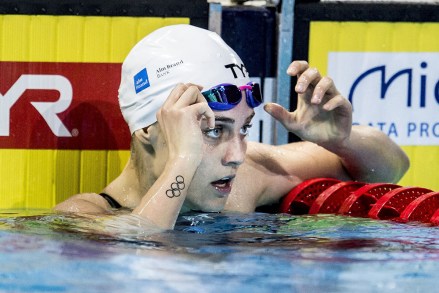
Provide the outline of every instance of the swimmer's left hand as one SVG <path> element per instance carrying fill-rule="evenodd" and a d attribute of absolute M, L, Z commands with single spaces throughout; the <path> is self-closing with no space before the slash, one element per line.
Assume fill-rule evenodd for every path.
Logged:
<path fill-rule="evenodd" d="M 294 61 L 289 67 L 287 71 L 288 75 L 293 76 L 297 76 L 297 82 L 295 90 L 298 94 L 298 103 L 297 108 L 294 112 L 290 112 L 278 104 L 270 103 L 264 106 L 266 111 L 285 126 L 285 128 L 299 136 L 303 140 L 313 142 L 328 148 L 333 148 L 342 143 L 349 137 L 352 126 L 352 107 L 348 100 L 341 95 L 336 88 L 331 78 L 327 77 L 322 77 L 316 68 L 310 68 L 306 61 Z"/>

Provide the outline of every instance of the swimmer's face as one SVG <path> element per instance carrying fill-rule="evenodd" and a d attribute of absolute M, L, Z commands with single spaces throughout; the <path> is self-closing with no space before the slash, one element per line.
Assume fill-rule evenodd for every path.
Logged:
<path fill-rule="evenodd" d="M 184 204 L 184 209 L 211 212 L 217 212 L 223 210 L 232 188 L 238 167 L 244 162 L 247 145 L 246 137 L 251 126 L 251 121 L 254 114 L 254 110 L 248 106 L 244 95 L 240 103 L 235 107 L 230 110 L 224 111 L 215 111 L 215 129 L 203 133 L 204 141 L 204 153 L 202 161 L 197 170 L 189 187 L 187 197 Z M 208 125 L 202 125 L 201 129 L 206 129 Z"/>

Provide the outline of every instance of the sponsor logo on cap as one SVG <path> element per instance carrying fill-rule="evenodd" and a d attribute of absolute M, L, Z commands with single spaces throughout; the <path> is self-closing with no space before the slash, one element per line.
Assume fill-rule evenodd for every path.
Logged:
<path fill-rule="evenodd" d="M 239 78 L 238 75 L 242 75 L 242 77 L 248 77 L 249 75 L 247 70 L 244 64 L 240 64 L 232 63 L 230 64 L 224 65 L 225 68 L 230 69 L 233 74 L 234 78 Z M 236 71 L 234 70 L 237 69 Z"/>
<path fill-rule="evenodd" d="M 146 68 L 144 68 L 134 76 L 134 83 L 136 94 L 137 94 L 150 86 L 150 84 Z"/>

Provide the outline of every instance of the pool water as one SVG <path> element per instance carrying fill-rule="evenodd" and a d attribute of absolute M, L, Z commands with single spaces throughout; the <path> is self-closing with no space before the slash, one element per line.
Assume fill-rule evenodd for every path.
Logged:
<path fill-rule="evenodd" d="M 0 292 L 253 292 L 433 292 L 439 284 L 439 227 L 432 227 L 419 224 L 403 224 L 392 222 L 330 215 L 298 216 L 259 213 L 243 214 L 228 214 L 194 213 L 180 216 L 174 231 L 161 231 L 148 228 L 148 223 L 129 215 L 121 215 L 99 219 L 57 214 L 47 211 L 0 211 Z"/>

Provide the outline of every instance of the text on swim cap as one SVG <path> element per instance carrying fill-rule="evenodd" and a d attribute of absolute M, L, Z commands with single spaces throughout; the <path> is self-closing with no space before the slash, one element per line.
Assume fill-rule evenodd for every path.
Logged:
<path fill-rule="evenodd" d="M 248 77 L 248 73 L 246 67 L 245 68 L 244 64 L 239 65 L 234 63 L 229 64 L 225 65 L 225 68 L 231 69 L 231 70 L 233 74 L 234 78 L 238 78 L 238 76 L 236 72 L 235 73 L 235 68 L 239 69 L 242 75 L 242 77 Z"/>
<path fill-rule="evenodd" d="M 184 63 L 182 59 L 181 60 L 173 63 L 167 64 L 156 69 L 156 74 L 157 78 L 160 78 L 167 75 L 171 73 L 171 69 L 173 69 L 173 68 L 183 64 Z"/>
<path fill-rule="evenodd" d="M 134 76 L 134 83 L 136 94 L 149 87 L 150 85 L 148 76 L 146 68 L 144 68 Z"/>

